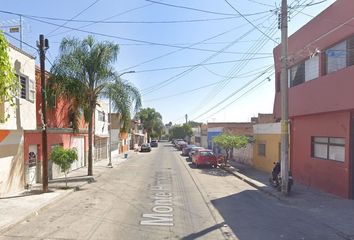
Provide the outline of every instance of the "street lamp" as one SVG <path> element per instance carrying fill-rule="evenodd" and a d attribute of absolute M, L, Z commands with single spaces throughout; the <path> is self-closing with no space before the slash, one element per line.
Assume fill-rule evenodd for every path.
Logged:
<path fill-rule="evenodd" d="M 113 167 L 112 163 L 111 148 L 111 133 L 112 129 L 111 122 L 111 97 L 109 93 L 109 162 L 107 166 L 111 168 Z M 122 73 L 117 76 L 120 77 L 125 74 L 135 73 L 135 71 L 131 70 L 133 71 L 127 71 Z"/>

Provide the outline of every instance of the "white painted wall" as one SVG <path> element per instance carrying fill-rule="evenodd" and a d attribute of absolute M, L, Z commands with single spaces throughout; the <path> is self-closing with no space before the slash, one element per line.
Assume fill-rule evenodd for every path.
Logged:
<path fill-rule="evenodd" d="M 100 100 L 99 105 L 101 106 L 96 106 L 95 119 L 95 135 L 101 136 L 108 137 L 109 134 L 108 129 L 108 123 L 109 119 L 108 114 L 108 104 L 102 101 L 102 103 Z M 98 118 L 98 113 L 99 111 L 103 111 L 105 114 L 105 121 L 99 121 Z"/>
<path fill-rule="evenodd" d="M 258 124 L 254 125 L 253 128 L 254 134 L 280 134 L 281 132 L 281 123 L 279 122 L 280 123 L 276 123 Z"/>
<path fill-rule="evenodd" d="M 11 117 L 4 123 L 0 123 L 0 129 L 14 130 L 18 129 L 31 130 L 36 129 L 36 109 L 35 88 L 36 84 L 35 79 L 35 62 L 34 58 L 32 58 L 19 51 L 14 48 L 10 47 L 9 53 L 10 63 L 14 67 L 16 74 L 20 75 L 25 77 L 28 85 L 30 85 L 34 92 L 27 91 L 27 96 L 34 93 L 34 97 L 33 101 L 26 100 L 19 97 L 19 111 L 16 111 L 20 114 L 17 116 L 15 107 L 11 107 L 8 102 L 4 104 L 5 110 L 5 117 L 8 113 Z"/>

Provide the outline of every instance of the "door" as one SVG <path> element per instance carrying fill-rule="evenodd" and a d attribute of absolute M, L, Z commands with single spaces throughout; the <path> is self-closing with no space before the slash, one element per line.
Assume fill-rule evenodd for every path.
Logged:
<path fill-rule="evenodd" d="M 37 177 L 37 173 L 36 175 L 37 169 L 36 171 L 37 163 L 37 145 L 29 145 L 28 164 L 27 177 L 26 181 L 28 185 L 32 185 L 36 183 Z"/>
<path fill-rule="evenodd" d="M 78 160 L 74 161 L 71 167 L 71 170 L 74 170 L 80 168 L 84 166 L 84 137 L 73 137 L 71 140 L 71 148 L 75 149 L 77 152 Z"/>

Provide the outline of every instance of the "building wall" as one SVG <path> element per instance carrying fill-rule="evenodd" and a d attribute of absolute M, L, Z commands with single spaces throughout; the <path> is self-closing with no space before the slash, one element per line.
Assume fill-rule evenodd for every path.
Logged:
<path fill-rule="evenodd" d="M 260 170 L 271 173 L 273 166 L 274 162 L 280 161 L 280 152 L 281 134 L 280 136 L 281 131 L 281 127 L 280 123 L 269 123 L 267 124 L 258 124 L 254 126 L 254 136 L 255 140 L 254 144 L 253 159 L 254 167 Z M 259 154 L 259 144 L 265 144 L 265 156 Z"/>
<path fill-rule="evenodd" d="M 209 133 L 211 131 L 208 129 L 222 128 L 226 133 L 238 135 L 252 135 L 253 133 L 253 127 L 252 129 L 253 124 L 250 122 L 213 122 L 207 124 L 208 130 Z"/>
<path fill-rule="evenodd" d="M 70 102 L 66 99 L 61 98 L 57 97 L 55 102 L 55 106 L 51 107 L 47 106 L 47 126 L 50 128 L 72 128 L 71 120 L 72 121 L 69 115 Z M 42 128 L 41 115 L 42 92 L 41 88 L 42 88 L 40 72 L 40 69 L 37 65 L 35 70 L 36 86 L 36 108 L 37 128 Z M 87 129 L 87 125 L 84 120 L 84 117 L 82 116 L 79 121 L 79 129 Z M 48 85 L 49 72 L 45 71 L 45 77 Z"/>
<path fill-rule="evenodd" d="M 223 130 L 223 128 L 221 127 L 209 127 L 208 125 L 207 140 L 207 145 L 208 149 L 212 149 L 215 153 L 216 149 L 214 149 L 214 145 L 212 141 L 212 140 L 214 137 L 219 135 L 222 134 Z"/>
<path fill-rule="evenodd" d="M 252 166 L 253 166 L 253 154 L 254 144 L 250 143 L 249 142 L 246 146 L 246 147 L 239 149 L 233 149 L 233 160 L 237 161 L 238 162 Z"/>
<path fill-rule="evenodd" d="M 35 79 L 35 62 L 34 57 L 21 50 L 14 46 L 10 46 L 9 51 L 9 60 L 16 74 L 25 78 L 27 87 L 26 96 L 26 100 L 20 97 L 15 100 L 16 106 L 14 107 L 7 102 L 3 103 L 0 109 L 0 117 L 10 117 L 4 122 L 0 123 L 0 197 L 7 196 L 24 189 L 25 183 L 25 175 L 24 154 L 23 150 L 24 142 L 24 130 L 32 130 L 36 128 L 36 118 Z"/>
<path fill-rule="evenodd" d="M 50 161 L 50 155 L 51 151 L 54 146 L 62 146 L 65 148 L 74 148 L 80 149 L 78 139 L 82 139 L 83 143 L 81 150 L 78 154 L 80 159 L 72 164 L 71 170 L 77 169 L 86 165 L 86 161 L 87 155 L 86 149 L 88 149 L 88 138 L 87 134 L 72 134 L 72 132 L 68 131 L 66 133 L 62 131 L 60 132 L 53 130 L 48 130 L 48 136 L 47 134 L 48 144 L 48 149 L 47 147 L 48 157 L 49 179 L 56 178 L 63 175 L 58 166 L 54 164 Z M 24 164 L 28 167 L 29 162 L 28 159 L 29 153 L 29 149 L 30 145 L 37 145 L 37 176 L 37 181 L 41 181 L 42 151 L 42 135 L 40 131 L 29 131 L 25 133 L 24 148 Z"/>
<path fill-rule="evenodd" d="M 349 197 L 350 175 L 349 176 L 350 169 L 350 158 L 349 160 L 350 152 L 350 112 L 340 112 L 336 113 L 332 113 L 294 118 L 291 125 L 292 130 L 291 143 L 291 168 L 295 180 L 310 186 L 312 186 L 327 192 L 332 193 L 344 197 Z M 341 137 L 345 138 L 345 163 L 341 162 L 329 160 L 324 160 L 311 157 L 311 136 Z"/>
<path fill-rule="evenodd" d="M 293 87 L 289 88 L 289 116 L 297 116 L 301 115 L 323 113 L 333 111 L 339 111 L 347 109 L 354 109 L 354 97 L 351 90 L 354 86 L 354 65 L 326 75 L 324 70 L 325 50 L 329 47 L 354 34 L 354 28 L 350 27 L 354 24 L 353 11 L 354 13 L 354 5 L 352 0 L 337 0 L 328 8 L 292 35 L 288 40 L 289 46 L 288 54 L 291 58 L 289 62 L 290 67 L 310 57 L 315 53 L 320 53 L 320 61 L 319 65 L 320 71 L 320 77 Z M 279 89 L 281 62 L 280 63 L 281 47 L 279 44 L 274 50 L 274 58 L 276 77 L 276 89 Z M 280 119 L 281 99 L 280 92 L 277 90 L 274 105 L 274 114 L 277 119 Z M 336 21 L 328 21 L 328 19 L 336 19 Z"/>
<path fill-rule="evenodd" d="M 24 159 L 23 153 L 24 139 L 22 130 L 0 130 L 0 197 L 9 196 L 14 193 L 24 189 L 25 183 L 25 167 L 23 159 Z"/>
<path fill-rule="evenodd" d="M 108 150 L 109 133 L 108 129 L 109 125 L 109 123 L 108 104 L 100 100 L 99 105 L 101 105 L 96 107 L 95 116 L 95 126 L 94 133 L 95 131 L 94 142 L 94 160 L 97 161 L 101 160 L 106 159 L 108 158 L 108 154 L 109 148 Z M 104 115 L 104 119 L 100 119 L 99 112 L 103 113 Z"/>
<path fill-rule="evenodd" d="M 5 110 L 4 116 L 5 115 L 9 114 L 9 119 L 4 123 L 0 123 L 0 129 L 14 130 L 21 129 L 27 130 L 36 128 L 36 100 L 34 96 L 33 100 L 29 100 L 20 98 L 16 102 L 17 107 L 12 107 L 7 101 L 2 108 Z M 16 74 L 25 77 L 27 82 L 28 86 L 32 85 L 32 90 L 35 91 L 35 62 L 34 58 L 25 53 L 18 49 L 10 46 L 9 51 L 9 55 L 10 63 L 14 69 Z M 27 96 L 31 95 L 30 91 L 27 91 Z"/>

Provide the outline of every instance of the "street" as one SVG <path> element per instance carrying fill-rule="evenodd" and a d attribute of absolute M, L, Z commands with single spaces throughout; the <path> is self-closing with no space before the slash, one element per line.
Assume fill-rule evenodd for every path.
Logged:
<path fill-rule="evenodd" d="M 86 185 L 78 191 L 71 193 L 61 200 L 50 205 L 41 210 L 37 215 L 19 224 L 2 235 L 0 239 L 144 239 L 238 239 L 242 240 L 265 239 L 350 239 L 332 227 L 321 222 L 320 218 L 310 212 L 285 204 L 257 190 L 240 180 L 220 169 L 209 168 L 195 169 L 170 143 L 160 143 L 158 148 L 154 148 L 148 153 L 134 153 L 128 156 L 128 160 L 110 169 L 95 182 Z"/>

